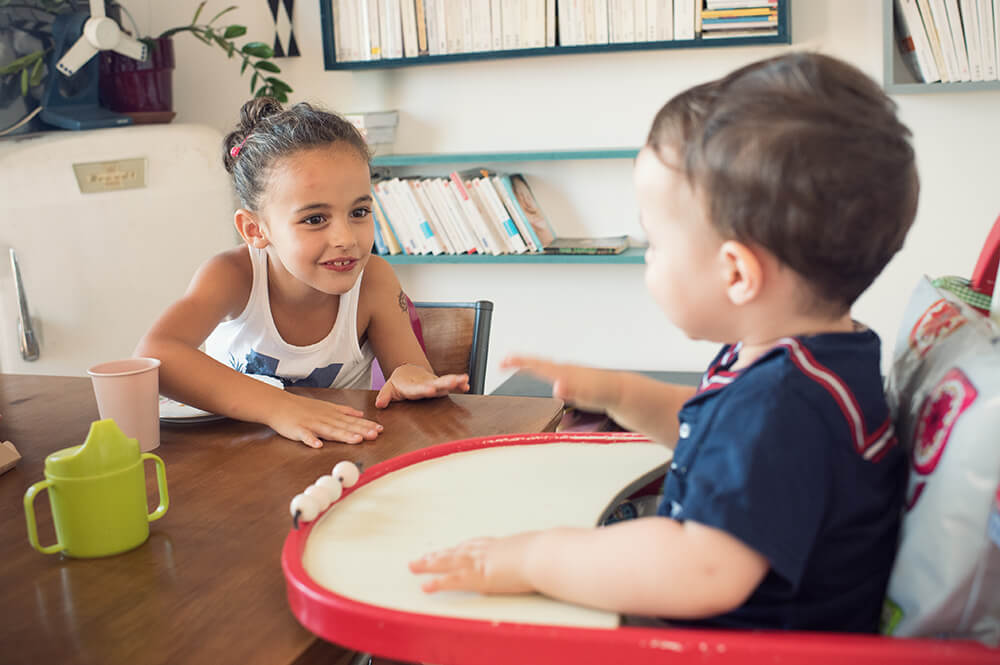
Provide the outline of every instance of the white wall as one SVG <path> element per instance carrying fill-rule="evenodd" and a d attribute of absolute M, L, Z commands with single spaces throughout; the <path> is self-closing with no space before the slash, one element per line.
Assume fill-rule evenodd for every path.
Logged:
<path fill-rule="evenodd" d="M 668 98 L 690 85 L 722 75 L 737 66 L 793 48 L 818 50 L 848 60 L 881 81 L 882 12 L 877 0 L 791 0 L 793 46 L 737 47 L 536 57 L 353 72 L 323 70 L 318 0 L 298 0 L 294 26 L 303 57 L 281 61 L 284 77 L 295 89 L 294 100 L 315 100 L 342 112 L 396 107 L 401 114 L 397 152 L 639 146 L 655 112 Z M 715 351 L 714 345 L 691 342 L 665 320 L 645 294 L 641 265 L 509 265 L 422 265 L 397 267 L 398 276 L 413 299 L 490 299 L 496 304 L 487 391 L 507 377 L 496 365 L 507 352 L 528 352 L 602 366 L 650 369 L 701 369 Z M 912 286 L 921 274 L 968 274 L 1000 205 L 996 160 L 1000 152 L 1000 91 L 898 96 L 902 117 L 914 132 L 923 189 L 917 220 L 904 249 L 858 304 L 854 315 L 878 330 L 889 348 L 894 344 L 896 325 Z M 560 233 L 638 232 L 628 159 L 604 162 L 499 165 L 526 171 Z M 248 95 L 248 80 L 239 77 L 237 65 L 183 34 L 174 81 L 177 121 L 206 123 L 224 130 L 236 120 L 239 105 Z M 187 21 L 197 0 L 132 0 L 139 25 L 151 31 Z M 242 1 L 233 21 L 248 24 L 251 36 L 269 42 L 272 34 L 265 1 Z"/>

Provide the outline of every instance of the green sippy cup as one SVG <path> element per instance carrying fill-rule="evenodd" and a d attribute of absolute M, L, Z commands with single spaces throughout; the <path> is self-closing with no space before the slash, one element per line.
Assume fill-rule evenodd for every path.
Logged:
<path fill-rule="evenodd" d="M 83 558 L 113 555 L 138 547 L 148 538 L 150 522 L 163 516 L 169 506 L 164 463 L 156 454 L 148 453 L 140 454 L 138 440 L 126 437 L 111 418 L 93 422 L 85 443 L 52 453 L 45 459 L 45 480 L 32 484 L 23 497 L 30 544 L 44 554 L 62 552 L 69 556 Z M 44 547 L 39 544 L 33 503 L 36 495 L 47 488 L 58 543 Z M 154 513 L 148 514 L 143 461 L 147 459 L 154 460 L 156 468 L 160 502 Z"/>

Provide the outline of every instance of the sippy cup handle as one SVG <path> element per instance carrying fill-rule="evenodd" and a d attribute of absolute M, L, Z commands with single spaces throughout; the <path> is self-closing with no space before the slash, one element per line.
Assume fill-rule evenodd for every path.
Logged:
<path fill-rule="evenodd" d="M 43 480 L 32 485 L 26 492 L 23 500 L 27 524 L 29 541 L 32 546 L 39 551 L 46 554 L 59 552 L 65 549 L 65 545 L 58 543 L 46 547 L 41 546 L 38 540 L 37 529 L 33 502 L 37 494 L 44 490 L 48 490 L 53 484 L 48 480 Z"/>
<path fill-rule="evenodd" d="M 142 460 L 150 460 L 155 461 L 158 489 L 160 501 L 156 509 L 151 513 L 147 515 L 147 520 L 151 522 L 163 517 L 169 506 L 169 497 L 167 489 L 165 470 L 165 466 L 163 460 L 153 453 L 145 453 L 140 456 Z"/>

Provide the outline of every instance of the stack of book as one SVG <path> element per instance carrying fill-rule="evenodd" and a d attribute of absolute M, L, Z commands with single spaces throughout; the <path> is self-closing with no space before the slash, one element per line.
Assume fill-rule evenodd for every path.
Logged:
<path fill-rule="evenodd" d="M 701 30 L 703 39 L 743 38 L 748 37 L 774 36 L 778 34 L 777 25 L 777 0 L 706 0 L 705 8 L 701 12 Z"/>
<path fill-rule="evenodd" d="M 383 255 L 404 254 L 483 254 L 496 255 L 516 253 L 620 253 L 628 247 L 628 236 L 609 239 L 558 239 L 523 176 L 516 174 L 499 174 L 482 169 L 473 171 L 453 172 L 447 177 L 427 178 L 385 178 L 376 180 L 372 186 L 376 252 Z"/>
<path fill-rule="evenodd" d="M 624 43 L 636 43 L 730 37 L 759 37 L 777 34 L 777 0 L 362 0 L 323 0 L 331 3 L 334 33 L 334 57 L 337 62 L 354 62 L 462 53 Z M 771 10 L 764 14 L 713 14 L 744 9 Z"/>
<path fill-rule="evenodd" d="M 376 153 L 391 153 L 395 139 L 398 122 L 398 112 L 394 110 L 386 111 L 354 113 L 347 113 L 343 116 L 360 130 L 370 148 Z"/>
<path fill-rule="evenodd" d="M 928 83 L 935 82 L 984 81 L 997 80 L 1000 73 L 1000 0 L 894 0 L 894 14 L 897 42 L 904 59 L 917 81 Z"/>

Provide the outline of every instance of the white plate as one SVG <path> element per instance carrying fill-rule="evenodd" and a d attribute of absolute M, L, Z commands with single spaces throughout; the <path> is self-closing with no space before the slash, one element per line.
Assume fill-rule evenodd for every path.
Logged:
<path fill-rule="evenodd" d="M 214 421 L 224 419 L 222 415 L 216 414 L 179 402 L 161 395 L 159 399 L 159 416 L 161 421 L 169 423 L 179 423 L 190 424 Z M 270 385 L 283 389 L 283 383 L 278 379 L 273 377 L 260 375 L 246 375 Z"/>

